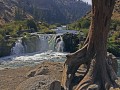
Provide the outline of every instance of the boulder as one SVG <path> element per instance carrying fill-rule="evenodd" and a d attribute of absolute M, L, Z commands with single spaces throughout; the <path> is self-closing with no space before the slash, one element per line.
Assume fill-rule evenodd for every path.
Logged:
<path fill-rule="evenodd" d="M 45 67 L 39 67 L 41 68 L 37 68 L 32 70 L 27 73 L 27 77 L 33 77 L 39 75 L 47 75 L 49 71 L 49 69 Z"/>

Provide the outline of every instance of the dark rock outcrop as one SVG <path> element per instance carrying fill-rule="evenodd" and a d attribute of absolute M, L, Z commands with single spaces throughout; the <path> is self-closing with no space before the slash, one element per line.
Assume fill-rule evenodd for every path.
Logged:
<path fill-rule="evenodd" d="M 77 34 L 76 34 L 67 33 L 63 35 L 63 40 L 65 44 L 64 49 L 65 52 L 76 52 L 74 51 L 78 50 L 79 39 Z"/>

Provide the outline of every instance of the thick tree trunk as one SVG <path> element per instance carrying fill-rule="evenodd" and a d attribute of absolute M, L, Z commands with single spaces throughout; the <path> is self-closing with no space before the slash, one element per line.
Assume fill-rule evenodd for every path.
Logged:
<path fill-rule="evenodd" d="M 72 54 L 67 56 L 67 59 L 64 65 L 63 75 L 62 80 L 62 85 L 64 89 L 65 90 L 72 90 L 72 81 L 74 78 L 75 74 L 77 71 L 80 65 L 85 64 L 87 64 L 88 68 L 84 76 L 78 85 L 75 90 L 89 90 L 88 88 L 92 88 L 90 87 L 94 85 L 97 88 L 94 90 L 109 90 L 111 86 L 112 87 L 117 87 L 117 85 L 115 81 L 117 78 L 115 71 L 109 63 L 110 62 L 108 57 L 107 56 L 107 50 L 106 46 L 107 42 L 107 37 L 109 30 L 110 22 L 112 14 L 113 8 L 114 8 L 115 0 L 92 0 L 92 19 L 91 26 L 89 32 L 88 37 L 83 48 Z M 93 89 L 89 89 L 91 90 Z"/>

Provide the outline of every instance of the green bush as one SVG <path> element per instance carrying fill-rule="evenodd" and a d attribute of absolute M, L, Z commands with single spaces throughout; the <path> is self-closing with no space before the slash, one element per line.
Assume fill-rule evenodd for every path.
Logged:
<path fill-rule="evenodd" d="M 35 20 L 27 20 L 27 27 L 30 29 L 34 29 L 36 33 L 38 31 L 37 28 L 37 26 L 35 22 L 33 21 Z"/>
<path fill-rule="evenodd" d="M 0 43 L 4 38 L 0 33 Z"/>
<path fill-rule="evenodd" d="M 116 31 L 111 35 L 113 36 L 109 37 L 108 42 L 108 46 L 107 44 L 108 48 L 108 51 L 114 54 L 115 56 L 120 57 L 120 40 L 117 38 L 120 38 L 120 32 Z"/>
<path fill-rule="evenodd" d="M 118 44 L 117 44 L 114 42 L 109 42 L 108 45 L 108 52 L 109 52 L 115 55 L 115 56 L 120 57 L 120 43 Z"/>
<path fill-rule="evenodd" d="M 81 21 L 81 28 L 89 28 L 90 25 L 90 21 L 87 19 L 85 19 Z"/>
<path fill-rule="evenodd" d="M 68 24 L 68 29 L 73 29 L 71 30 L 75 29 L 73 30 L 79 30 L 84 28 L 88 29 L 90 25 L 90 20 L 85 18 L 83 18 L 71 24 Z"/>

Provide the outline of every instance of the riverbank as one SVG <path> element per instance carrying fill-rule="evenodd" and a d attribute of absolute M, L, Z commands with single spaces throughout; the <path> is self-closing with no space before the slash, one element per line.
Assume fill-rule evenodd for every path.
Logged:
<path fill-rule="evenodd" d="M 61 80 L 62 73 L 63 63 L 55 62 L 44 62 L 40 64 L 33 67 L 23 67 L 15 69 L 11 69 L 7 68 L 3 70 L 0 70 L 0 90 L 39 90 L 37 89 L 42 90 L 48 90 L 50 83 L 55 80 Z"/>
<path fill-rule="evenodd" d="M 11 69 L 7 68 L 3 70 L 0 70 L 0 90 L 49 90 L 50 86 L 50 85 L 52 82 L 58 80 L 56 81 L 61 81 L 62 71 L 63 67 L 63 63 L 57 62 L 51 62 L 53 61 L 49 62 L 47 61 L 45 62 L 44 62 L 38 65 L 31 67 L 23 67 L 15 69 Z M 119 81 L 117 82 L 120 82 L 120 78 Z"/>

